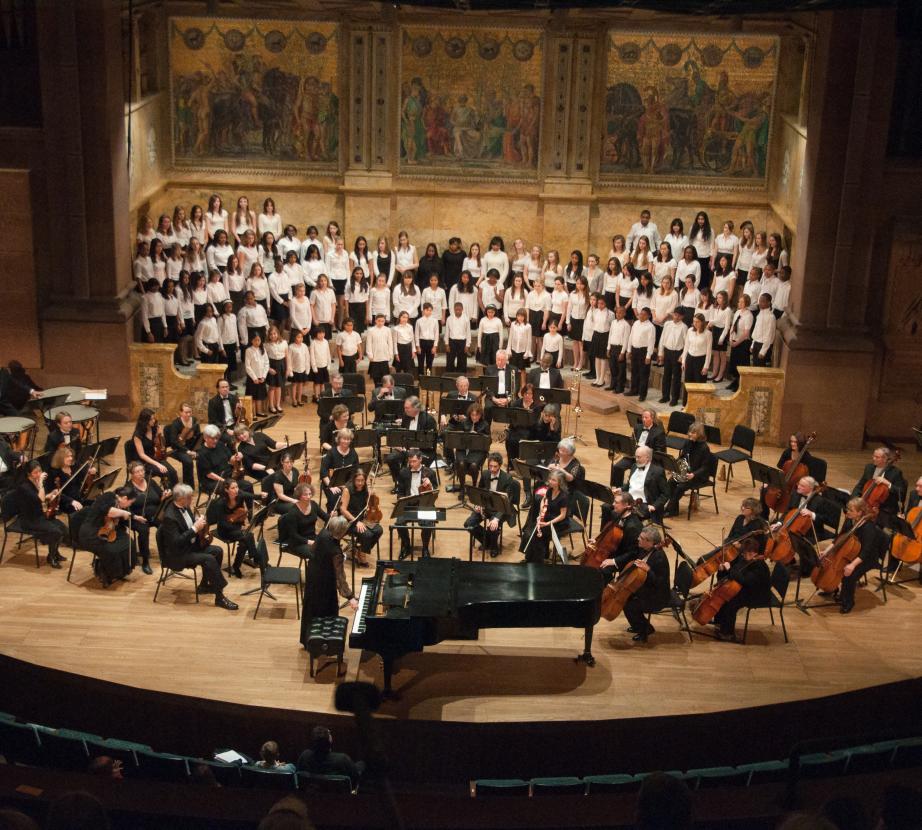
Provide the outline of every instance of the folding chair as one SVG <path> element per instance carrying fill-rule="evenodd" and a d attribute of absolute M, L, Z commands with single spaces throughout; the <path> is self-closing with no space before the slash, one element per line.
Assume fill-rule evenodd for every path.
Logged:
<path fill-rule="evenodd" d="M 747 607 L 742 641 L 742 645 L 746 643 L 750 615 L 752 611 L 761 608 L 767 608 L 770 614 L 771 624 L 775 624 L 773 611 L 778 610 L 784 637 L 784 642 L 789 643 L 784 617 L 784 601 L 790 582 L 790 573 L 787 567 L 777 562 L 771 575 L 771 593 L 767 603 Z"/>
<path fill-rule="evenodd" d="M 713 454 L 727 465 L 725 492 L 727 491 L 733 475 L 733 464 L 745 461 L 752 460 L 756 438 L 756 432 L 745 425 L 739 424 L 734 427 L 731 437 L 730 446 L 726 449 L 721 450 Z M 754 478 L 751 485 L 755 487 Z"/>

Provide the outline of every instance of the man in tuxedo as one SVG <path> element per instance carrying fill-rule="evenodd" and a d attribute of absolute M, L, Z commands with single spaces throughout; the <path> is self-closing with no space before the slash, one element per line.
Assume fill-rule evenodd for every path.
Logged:
<path fill-rule="evenodd" d="M 528 383 L 532 384 L 536 391 L 540 388 L 555 388 L 559 389 L 564 387 L 561 371 L 552 365 L 552 358 L 546 354 L 541 358 L 539 366 L 529 370 L 527 377 Z"/>
<path fill-rule="evenodd" d="M 19 415 L 27 402 L 37 397 L 42 388 L 28 375 L 20 362 L 14 360 L 9 362 L 8 367 L 0 368 L 0 415 L 13 416 Z"/>
<path fill-rule="evenodd" d="M 621 529 L 623 536 L 613 561 L 619 570 L 627 563 L 631 561 L 638 553 L 637 541 L 643 528 L 643 521 L 634 509 L 634 500 L 630 493 L 619 491 L 614 494 L 614 500 L 612 506 L 604 505 L 602 511 L 603 527 L 613 520 Z"/>
<path fill-rule="evenodd" d="M 193 489 L 185 484 L 178 484 L 173 487 L 172 502 L 164 509 L 159 534 L 162 545 L 160 554 L 166 567 L 201 567 L 203 575 L 198 593 L 214 593 L 215 605 L 228 610 L 238 610 L 238 605 L 226 598 L 222 592 L 227 583 L 221 570 L 222 548 L 212 545 L 202 546 L 197 535 L 206 525 L 204 517 L 194 517 L 191 508 Z"/>
<path fill-rule="evenodd" d="M 484 513 L 479 506 L 465 521 L 464 526 L 478 543 L 495 559 L 499 554 L 500 523 L 505 520 L 511 525 L 515 522 L 514 508 L 518 501 L 517 484 L 510 474 L 502 470 L 502 456 L 498 453 L 489 453 L 486 466 L 481 472 L 478 488 L 506 494 L 514 511 L 507 515 L 491 512 Z"/>
<path fill-rule="evenodd" d="M 633 431 L 633 438 L 637 447 L 646 446 L 657 452 L 665 453 L 667 449 L 665 430 L 654 412 L 649 409 L 644 409 L 641 414 L 641 418 L 635 425 Z M 624 488 L 624 473 L 634 465 L 634 459 L 626 455 L 612 465 L 610 486 L 620 488 Z"/>
<path fill-rule="evenodd" d="M 797 509 L 804 515 L 810 515 L 817 541 L 821 541 L 833 538 L 837 534 L 840 516 L 839 511 L 835 504 L 820 493 L 816 480 L 809 476 L 804 476 L 799 480 L 795 489 L 792 493 L 787 508 L 788 510 Z"/>
<path fill-rule="evenodd" d="M 236 408 L 239 402 L 238 396 L 232 392 L 228 380 L 221 379 L 217 384 L 217 395 L 210 399 L 208 403 L 208 423 L 217 426 L 225 435 L 224 441 L 233 442 L 233 429 L 236 423 Z"/>
<path fill-rule="evenodd" d="M 413 448 L 406 452 L 406 464 L 400 467 L 396 477 L 397 485 L 397 494 L 400 498 L 419 495 L 422 482 L 429 481 L 432 489 L 436 488 L 435 476 L 429 468 L 423 465 L 422 453 L 419 449 Z M 409 556 L 411 551 L 410 531 L 406 528 L 398 528 L 397 532 L 401 542 L 401 547 L 399 558 L 403 560 Z M 431 529 L 421 529 L 422 543 L 422 557 L 427 559 L 430 555 Z"/>
<path fill-rule="evenodd" d="M 629 470 L 625 489 L 634 498 L 636 511 L 641 517 L 654 521 L 660 521 L 670 495 L 670 488 L 663 468 L 652 463 L 652 449 L 644 445 L 638 447 L 635 453 L 635 462 Z M 637 504 L 641 500 L 643 504 Z"/>
<path fill-rule="evenodd" d="M 516 396 L 517 371 L 508 365 L 509 355 L 508 350 L 502 349 L 496 353 L 496 365 L 484 368 L 484 377 L 497 377 L 497 391 L 486 395 L 485 420 L 490 423 L 492 422 L 494 407 L 508 407 Z"/>
<path fill-rule="evenodd" d="M 383 407 L 379 406 L 379 401 L 394 400 L 404 400 L 406 397 L 406 392 L 403 388 L 396 387 L 393 376 L 389 374 L 382 377 L 380 386 L 373 391 L 371 398 L 368 403 L 368 410 L 372 412 L 376 413 L 375 421 L 384 420 L 382 416 L 376 415 L 379 409 L 383 410 Z"/>
<path fill-rule="evenodd" d="M 16 470 L 25 462 L 26 458 L 24 454 L 14 451 L 8 442 L 4 439 L 0 437 L 0 490 L 7 490 L 13 487 L 15 479 Z"/>
<path fill-rule="evenodd" d="M 862 476 L 851 493 L 854 498 L 862 497 L 863 490 L 866 484 L 873 479 L 886 481 L 889 486 L 889 492 L 884 502 L 879 509 L 876 523 L 881 527 L 888 527 L 891 517 L 898 514 L 904 498 L 907 486 L 901 470 L 894 465 L 895 455 L 888 447 L 879 447 L 873 452 L 872 463 L 866 464 Z"/>
<path fill-rule="evenodd" d="M 419 398 L 415 396 L 410 396 L 404 400 L 404 414 L 398 424 L 398 429 L 436 433 L 436 423 L 432 416 L 423 410 Z M 392 447 L 390 453 L 385 457 L 385 461 L 391 473 L 396 489 L 401 467 L 405 466 L 407 459 L 407 454 L 404 448 Z"/>
<path fill-rule="evenodd" d="M 356 394 L 353 389 L 344 386 L 344 380 L 341 374 L 333 374 L 330 379 L 329 383 L 325 385 L 322 391 L 322 397 L 334 397 L 336 398 L 351 397 Z"/>
<path fill-rule="evenodd" d="M 165 427 L 164 434 L 168 448 L 172 450 L 171 457 L 182 465 L 183 483 L 194 487 L 194 467 L 197 454 L 195 450 L 201 436 L 201 428 L 197 419 L 193 416 L 191 404 L 185 402 L 181 404 L 178 417 Z M 187 432 L 187 437 L 181 441 L 182 432 Z"/>

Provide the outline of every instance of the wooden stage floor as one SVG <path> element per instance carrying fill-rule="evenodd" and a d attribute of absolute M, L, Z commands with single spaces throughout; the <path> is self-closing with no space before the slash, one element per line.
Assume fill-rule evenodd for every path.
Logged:
<path fill-rule="evenodd" d="M 561 629 L 489 630 L 476 642 L 446 643 L 403 658 L 393 681 L 402 698 L 383 707 L 382 717 L 478 722 L 621 719 L 719 711 L 817 697 L 920 676 L 922 663 L 918 640 L 922 588 L 916 582 L 889 589 L 887 605 L 874 590 L 876 571 L 871 587 L 858 589 L 855 610 L 843 617 L 834 606 L 804 614 L 791 607 L 784 614 L 792 642 L 784 644 L 780 626 L 771 627 L 766 610 L 753 613 L 746 647 L 696 636 L 692 644 L 670 616 L 654 618 L 657 631 L 646 645 L 633 644 L 623 619 L 596 625 L 594 641 L 595 668 L 577 665 L 572 658 L 582 649 L 582 631 Z M 334 713 L 335 666 L 324 669 L 315 681 L 309 677 L 307 653 L 300 646 L 293 591 L 279 588 L 276 602 L 264 601 L 258 620 L 252 619 L 257 596 L 238 597 L 259 583 L 254 569 L 230 584 L 227 594 L 241 605 L 236 614 L 217 609 L 206 599 L 196 606 L 190 584 L 172 581 L 152 604 L 156 578 L 136 571 L 125 581 L 104 591 L 90 573 L 88 555 L 78 555 L 73 584 L 65 582 L 66 570 L 36 569 L 31 546 L 16 550 L 11 539 L 0 572 L 0 652 L 44 666 L 132 686 L 214 700 L 321 713 Z M 720 516 L 706 499 L 689 523 L 683 515 L 669 522 L 670 531 L 693 558 L 711 547 L 736 516 L 741 498 L 754 494 L 742 468 L 726 494 L 719 489 Z M 608 482 L 608 455 L 594 446 L 594 427 L 628 432 L 623 413 L 603 417 L 589 413 L 582 416 L 579 431 L 593 442 L 577 451 L 592 480 Z M 851 489 L 871 452 L 824 452 L 821 433 L 814 451 L 828 460 L 830 485 Z M 316 472 L 317 422 L 315 406 L 287 412 L 272 434 L 298 436 L 307 428 Z M 380 662 L 374 654 L 361 664 L 359 652 L 347 651 L 347 678 L 382 682 Z M 439 539 L 437 555 L 467 557 L 467 540 L 463 534 L 445 533 Z M 920 455 L 908 447 L 902 467 L 910 482 L 918 476 Z M 519 561 L 517 535 L 507 532 L 501 561 Z M 388 475 L 378 481 L 386 517 L 392 500 Z M 757 446 L 756 458 L 773 465 L 780 449 Z M 103 424 L 102 435 L 130 435 L 128 424 Z M 469 513 L 452 509 L 447 523 L 458 527 Z M 442 493 L 439 504 L 453 504 L 454 494 Z M 274 519 L 266 539 L 275 540 Z M 357 580 L 373 571 L 357 570 Z M 387 556 L 386 533 L 380 549 Z"/>

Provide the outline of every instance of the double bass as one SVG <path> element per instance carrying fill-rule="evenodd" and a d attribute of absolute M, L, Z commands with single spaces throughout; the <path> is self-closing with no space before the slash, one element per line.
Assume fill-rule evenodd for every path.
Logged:
<path fill-rule="evenodd" d="M 806 437 L 803 449 L 794 454 L 781 468 L 784 475 L 782 488 L 770 487 L 765 492 L 765 503 L 772 510 L 778 512 L 789 503 L 790 497 L 800 479 L 810 474 L 809 470 L 802 461 L 803 456 L 808 446 L 816 440 L 816 432 L 812 432 Z"/>
<path fill-rule="evenodd" d="M 914 533 L 914 538 L 910 538 L 901 534 L 895 534 L 892 541 L 891 552 L 892 556 L 900 561 L 908 564 L 918 562 L 922 557 L 922 504 L 908 511 L 906 518 Z"/>
<path fill-rule="evenodd" d="M 813 570 L 810 577 L 818 591 L 831 592 L 839 588 L 844 577 L 844 570 L 848 564 L 858 557 L 861 551 L 861 543 L 855 534 L 860 527 L 868 521 L 870 517 L 866 515 L 858 519 L 849 531 L 839 534 L 829 547 L 819 554 L 817 566 Z"/>

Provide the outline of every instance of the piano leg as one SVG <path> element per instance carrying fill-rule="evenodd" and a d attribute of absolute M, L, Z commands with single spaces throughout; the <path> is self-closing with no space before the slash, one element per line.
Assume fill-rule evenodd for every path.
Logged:
<path fill-rule="evenodd" d="M 400 696 L 392 690 L 392 678 L 394 663 L 394 657 L 382 656 L 384 681 L 384 686 L 382 694 L 382 699 L 389 700 L 396 700 Z"/>
<path fill-rule="evenodd" d="M 593 626 L 588 626 L 585 628 L 584 641 L 584 652 L 576 657 L 576 663 L 584 662 L 590 667 L 595 666 L 595 660 L 591 653 L 591 647 L 593 635 Z"/>

